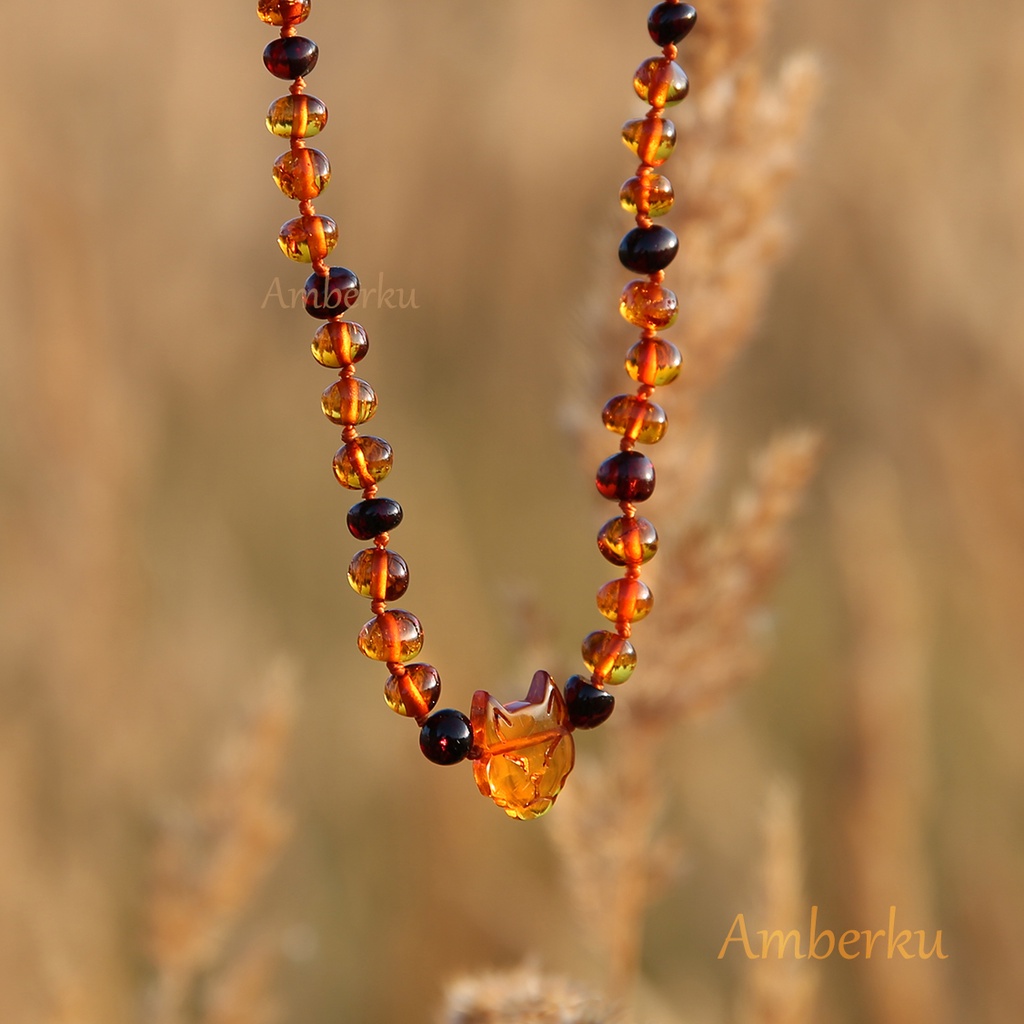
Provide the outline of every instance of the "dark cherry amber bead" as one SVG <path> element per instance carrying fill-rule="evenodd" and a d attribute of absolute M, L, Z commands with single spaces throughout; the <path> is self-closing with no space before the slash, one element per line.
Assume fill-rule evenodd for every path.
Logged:
<path fill-rule="evenodd" d="M 667 425 L 667 418 L 662 406 L 634 395 L 620 395 L 609 400 L 602 412 L 603 423 L 610 430 L 632 441 L 647 444 L 657 443 L 664 435 Z"/>
<path fill-rule="evenodd" d="M 651 175 L 643 177 L 635 176 L 628 179 L 622 186 L 619 193 L 620 203 L 625 210 L 633 214 L 647 215 L 654 217 L 662 215 L 670 209 L 674 202 L 674 189 L 669 179 L 661 175 Z"/>
<path fill-rule="evenodd" d="M 403 511 L 401 505 L 395 500 L 384 498 L 373 498 L 361 501 L 350 509 L 347 516 L 347 525 L 350 532 L 357 540 L 369 540 L 395 529 L 403 520 Z"/>
<path fill-rule="evenodd" d="M 604 497 L 616 501 L 637 502 L 647 500 L 654 491 L 656 480 L 654 466 L 648 457 L 638 451 L 621 451 L 603 461 L 599 467 L 597 474 L 597 488 Z"/>
<path fill-rule="evenodd" d="M 286 24 L 297 24 L 306 20 L 310 14 L 311 0 L 258 0 L 258 14 L 261 20 L 276 27 Z"/>
<path fill-rule="evenodd" d="M 314 272 L 307 279 L 304 286 L 304 305 L 308 314 L 319 319 L 328 319 L 342 314 L 357 302 L 360 294 L 360 284 L 356 275 L 349 269 L 342 267 L 329 267 L 327 277 Z"/>
<path fill-rule="evenodd" d="M 680 42 L 692 29 L 696 23 L 697 13 L 694 7 L 685 3 L 662 2 L 655 6 L 650 12 L 648 18 L 648 28 L 651 37 L 656 44 L 663 47 Z"/>
<path fill-rule="evenodd" d="M 318 58 L 318 47 L 312 40 L 299 36 L 290 36 L 272 40 L 266 47 L 263 54 L 263 60 L 267 70 L 280 79 L 289 80 L 305 76 L 315 68 Z"/>
<path fill-rule="evenodd" d="M 653 167 L 662 165 L 671 154 L 676 142 L 676 130 L 673 121 L 664 118 L 651 117 L 628 120 L 622 128 L 622 137 L 625 144 L 643 163 Z"/>
<path fill-rule="evenodd" d="M 316 199 L 330 181 L 331 173 L 329 160 L 321 151 L 304 147 L 286 152 L 275 161 L 273 169 L 273 176 L 280 189 L 288 198 L 299 201 Z"/>
<path fill-rule="evenodd" d="M 640 99 L 658 109 L 678 104 L 687 96 L 689 89 L 689 82 L 685 73 L 679 65 L 665 57 L 653 57 L 643 62 L 636 71 L 633 84 L 636 92 Z"/>
<path fill-rule="evenodd" d="M 326 417 L 337 425 L 352 426 L 364 423 L 374 415 L 377 407 L 377 397 L 370 385 L 364 380 L 354 377 L 347 377 L 339 380 L 324 391 L 322 397 L 322 409 Z"/>
<path fill-rule="evenodd" d="M 657 533 L 652 523 L 644 517 L 632 517 L 620 516 L 606 522 L 599 532 L 597 541 L 600 552 L 612 564 L 623 566 L 628 565 L 639 565 L 647 562 L 653 558 L 657 551 L 659 542 Z"/>
<path fill-rule="evenodd" d="M 392 602 L 405 594 L 409 585 L 409 571 L 405 560 L 398 554 L 387 549 L 374 547 L 358 552 L 351 561 L 348 571 L 348 580 L 354 591 L 361 596 L 372 600 Z"/>
<path fill-rule="evenodd" d="M 407 662 L 413 660 L 421 651 L 424 640 L 422 628 L 417 618 L 405 610 L 389 610 L 369 621 L 364 625 L 358 636 L 358 646 L 362 653 L 371 659 L 384 662 Z"/>
<path fill-rule="evenodd" d="M 674 232 L 667 228 L 659 225 L 653 225 L 649 227 L 635 227 L 624 236 L 620 244 L 618 253 L 621 264 L 633 272 L 643 274 L 652 274 L 664 269 L 673 261 L 678 252 L 679 242 Z"/>
<path fill-rule="evenodd" d="M 573 727 L 579 729 L 589 729 L 599 726 L 608 719 L 614 710 L 615 698 L 611 693 L 594 685 L 579 675 L 574 675 L 567 680 L 565 687 L 565 699 L 570 721 Z"/>
<path fill-rule="evenodd" d="M 334 472 L 339 482 L 348 489 L 359 490 L 377 483 L 388 475 L 393 465 L 393 455 L 390 445 L 381 438 L 370 436 L 356 438 L 348 442 L 337 451 L 333 463 Z"/>
<path fill-rule="evenodd" d="M 621 578 L 609 582 L 600 588 L 597 597 L 597 606 L 602 615 L 614 622 L 630 623 L 646 618 L 653 606 L 653 595 L 645 583 L 641 580 Z"/>
<path fill-rule="evenodd" d="M 437 704 L 441 690 L 440 676 L 435 668 L 427 664 L 417 663 L 406 666 L 406 672 L 401 675 L 391 675 L 385 683 L 384 692 L 385 701 L 391 709 L 400 715 L 418 720 L 423 719 Z"/>
<path fill-rule="evenodd" d="M 585 639 L 582 646 L 582 655 L 584 663 L 591 672 L 593 680 L 604 685 L 617 685 L 626 682 L 632 674 L 636 666 L 637 656 L 634 648 L 630 641 L 613 632 L 603 630 L 590 633 Z"/>
<path fill-rule="evenodd" d="M 659 338 L 642 338 L 628 352 L 625 363 L 626 371 L 633 380 L 648 386 L 662 386 L 670 383 L 678 377 L 681 371 L 681 355 L 676 345 Z"/>
<path fill-rule="evenodd" d="M 311 346 L 312 353 L 317 362 L 326 367 L 333 369 L 358 362 L 366 355 L 369 345 L 365 330 L 358 323 L 336 320 L 325 324 L 316 331 Z"/>
<path fill-rule="evenodd" d="M 469 719 L 462 713 L 454 709 L 444 709 L 431 715 L 422 726 L 419 739 L 421 751 L 430 761 L 442 765 L 449 765 L 457 763 L 465 759 L 471 751 L 473 743 L 473 732 Z"/>
<path fill-rule="evenodd" d="M 266 124 L 269 131 L 280 138 L 303 139 L 315 136 L 325 127 L 328 119 L 327 107 L 320 99 L 308 94 L 291 94 L 278 99 L 270 106 L 266 118 Z"/>
<path fill-rule="evenodd" d="M 661 330 L 672 325 L 678 316 L 678 301 L 675 293 L 656 282 L 647 280 L 634 280 L 626 286 L 620 298 L 620 313 L 629 322 L 644 329 Z"/>
<path fill-rule="evenodd" d="M 283 253 L 294 261 L 308 263 L 325 258 L 336 246 L 338 239 L 337 223 L 328 217 L 315 215 L 295 218 L 286 222 L 282 227 L 279 234 L 278 243 Z"/>

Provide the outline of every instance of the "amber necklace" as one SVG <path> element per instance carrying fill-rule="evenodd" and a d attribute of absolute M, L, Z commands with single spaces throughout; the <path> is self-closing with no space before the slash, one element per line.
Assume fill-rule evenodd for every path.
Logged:
<path fill-rule="evenodd" d="M 398 502 L 377 493 L 392 467 L 392 450 L 386 440 L 357 431 L 376 412 L 377 398 L 370 384 L 355 375 L 355 366 L 369 351 L 366 331 L 343 316 L 359 297 L 360 284 L 353 271 L 324 263 L 338 241 L 336 222 L 315 212 L 313 203 L 331 179 L 328 157 L 305 142 L 326 127 L 328 114 L 324 103 L 306 92 L 305 78 L 317 64 L 318 46 L 295 30 L 310 14 L 311 0 L 258 0 L 258 16 L 281 32 L 264 50 L 264 64 L 275 77 L 292 82 L 289 93 L 272 103 L 265 122 L 273 134 L 290 140 L 290 148 L 275 161 L 272 175 L 285 196 L 298 201 L 300 216 L 283 224 L 278 241 L 288 258 L 313 265 L 304 288 L 304 309 L 323 324 L 314 335 L 311 352 L 320 365 L 339 371 L 339 378 L 322 395 L 322 409 L 329 420 L 342 428 L 342 443 L 332 464 L 340 485 L 363 494 L 347 515 L 348 530 L 358 540 L 373 544 L 353 556 L 347 576 L 356 593 L 370 600 L 373 616 L 358 633 L 358 648 L 370 659 L 385 663 L 390 673 L 383 691 L 389 708 L 420 726 L 419 744 L 427 759 L 446 766 L 470 758 L 478 787 L 513 818 L 539 817 L 553 804 L 575 762 L 573 730 L 595 728 L 611 715 L 616 700 L 606 687 L 627 681 L 636 664 L 631 625 L 649 614 L 654 601 L 640 569 L 657 552 L 658 538 L 654 526 L 635 509 L 655 491 L 655 471 L 651 460 L 634 446 L 659 442 L 667 428 L 664 410 L 651 400 L 656 387 L 673 382 L 682 368 L 679 350 L 658 334 L 677 319 L 677 297 L 663 285 L 664 271 L 679 250 L 675 233 L 651 220 L 671 208 L 675 197 L 669 180 L 653 171 L 672 154 L 677 132 L 663 109 L 684 100 L 689 80 L 675 61 L 677 45 L 695 25 L 696 11 L 687 3 L 661 2 L 648 13 L 648 30 L 663 54 L 645 60 L 634 74 L 634 89 L 650 109 L 645 117 L 626 121 L 621 136 L 641 164 L 620 190 L 620 203 L 637 221 L 618 247 L 621 264 L 642 277 L 627 283 L 618 306 L 623 317 L 643 333 L 626 355 L 625 368 L 638 390 L 609 399 L 601 415 L 606 428 L 622 437 L 618 452 L 600 463 L 596 488 L 621 511 L 598 532 L 598 549 L 609 562 L 623 568 L 623 575 L 599 588 L 597 609 L 615 628 L 593 631 L 582 642 L 582 659 L 589 674 L 571 676 L 562 693 L 546 671 L 536 672 L 525 700 L 503 705 L 486 691 L 475 692 L 469 717 L 455 709 L 435 710 L 442 684 L 434 666 L 415 662 L 425 641 L 419 619 L 408 611 L 388 607 L 408 589 L 409 571 L 403 558 L 389 548 L 390 532 L 400 525 L 404 513 Z"/>

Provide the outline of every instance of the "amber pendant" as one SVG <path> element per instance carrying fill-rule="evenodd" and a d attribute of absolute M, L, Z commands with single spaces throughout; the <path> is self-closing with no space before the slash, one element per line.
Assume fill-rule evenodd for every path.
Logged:
<path fill-rule="evenodd" d="M 476 691 L 472 702 L 471 719 L 476 756 L 473 762 L 474 774 L 478 787 L 511 817 L 527 820 L 542 815 L 552 806 L 574 765 L 575 753 L 568 712 L 562 695 L 547 672 L 539 671 L 534 675 L 526 700 L 503 705 L 484 690 Z"/>

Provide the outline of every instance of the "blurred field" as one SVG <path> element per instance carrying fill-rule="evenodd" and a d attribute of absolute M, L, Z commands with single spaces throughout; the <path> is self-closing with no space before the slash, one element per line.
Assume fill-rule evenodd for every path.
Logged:
<path fill-rule="evenodd" d="M 191 8 L 59 2 L 21 11 L 0 72 L 14 120 L 0 148 L 4 246 L 0 280 L 0 1021 L 106 1024 L 143 1020 L 152 980 L 143 936 L 156 833 L 196 797 L 220 740 L 284 656 L 298 679 L 296 735 L 285 765 L 284 802 L 295 833 L 228 950 L 262 934 L 283 959 L 275 987 L 287 1021 L 430 1022 L 452 975 L 536 960 L 600 988 L 602 973 L 570 911 L 548 822 L 515 826 L 482 802 L 466 772 L 423 765 L 413 730 L 381 703 L 382 676 L 353 645 L 365 611 L 343 580 L 352 548 L 330 462 L 336 442 L 317 405 L 328 378 L 308 355 L 309 318 L 266 297 L 301 285 L 303 270 L 280 257 L 274 232 L 292 212 L 268 175 L 280 147 L 260 122 L 279 90 L 258 59 L 269 36 L 248 3 Z M 755 342 L 717 391 L 706 415 L 722 431 L 723 455 L 713 513 L 744 476 L 750 453 L 783 426 L 814 425 L 827 439 L 823 467 L 795 530 L 792 562 L 774 604 L 771 667 L 755 687 L 683 731 L 663 768 L 671 831 L 685 840 L 684 869 L 650 916 L 644 962 L 649 1021 L 726 1022 L 748 983 L 743 962 L 715 958 L 735 913 L 758 910 L 764 806 L 779 775 L 798 792 L 804 877 L 798 903 L 835 929 L 882 927 L 891 904 L 917 928 L 942 929 L 948 962 L 817 964 L 818 1024 L 1015 1023 L 1024 1018 L 1016 939 L 1024 906 L 1024 746 L 1024 290 L 1024 134 L 1024 8 L 1009 0 L 876 6 L 777 0 L 773 52 L 814 51 L 826 83 L 803 173 L 789 197 L 795 238 Z M 638 113 L 629 75 L 649 50 L 642 3 L 489 4 L 317 4 L 307 28 L 322 50 L 310 87 L 332 111 L 322 142 L 335 176 L 317 207 L 340 223 L 340 258 L 368 283 L 415 291 L 416 308 L 359 310 L 373 347 L 364 365 L 382 403 L 373 425 L 396 449 L 393 491 L 407 509 L 398 548 L 413 569 L 408 605 L 422 617 L 450 704 L 465 707 L 477 686 L 516 697 L 530 676 L 539 633 L 563 679 L 595 618 L 590 596 L 605 577 L 591 538 L 602 517 L 562 421 L 588 295 L 609 269 L 624 222 L 614 198 L 632 164 L 616 138 L 621 121 Z M 686 138 L 666 171 L 685 193 Z M 657 616 L 638 630 L 638 647 L 657 643 Z M 599 757 L 603 740 L 581 740 L 580 760 Z M 619 342 L 592 355 L 614 363 L 632 332 Z"/>

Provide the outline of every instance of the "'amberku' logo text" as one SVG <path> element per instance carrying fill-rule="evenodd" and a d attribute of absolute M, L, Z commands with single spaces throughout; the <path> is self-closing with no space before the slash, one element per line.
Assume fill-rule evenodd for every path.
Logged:
<path fill-rule="evenodd" d="M 378 277 L 377 286 L 361 290 L 353 303 L 345 308 L 370 308 L 371 297 L 375 297 L 376 309 L 419 309 L 415 288 L 409 289 L 407 294 L 404 288 L 384 287 L 384 275 L 382 271 Z M 269 303 L 276 303 L 283 309 L 295 308 L 302 305 L 304 292 L 302 288 L 283 289 L 280 277 L 275 277 L 263 299 L 260 309 L 266 309 Z"/>

